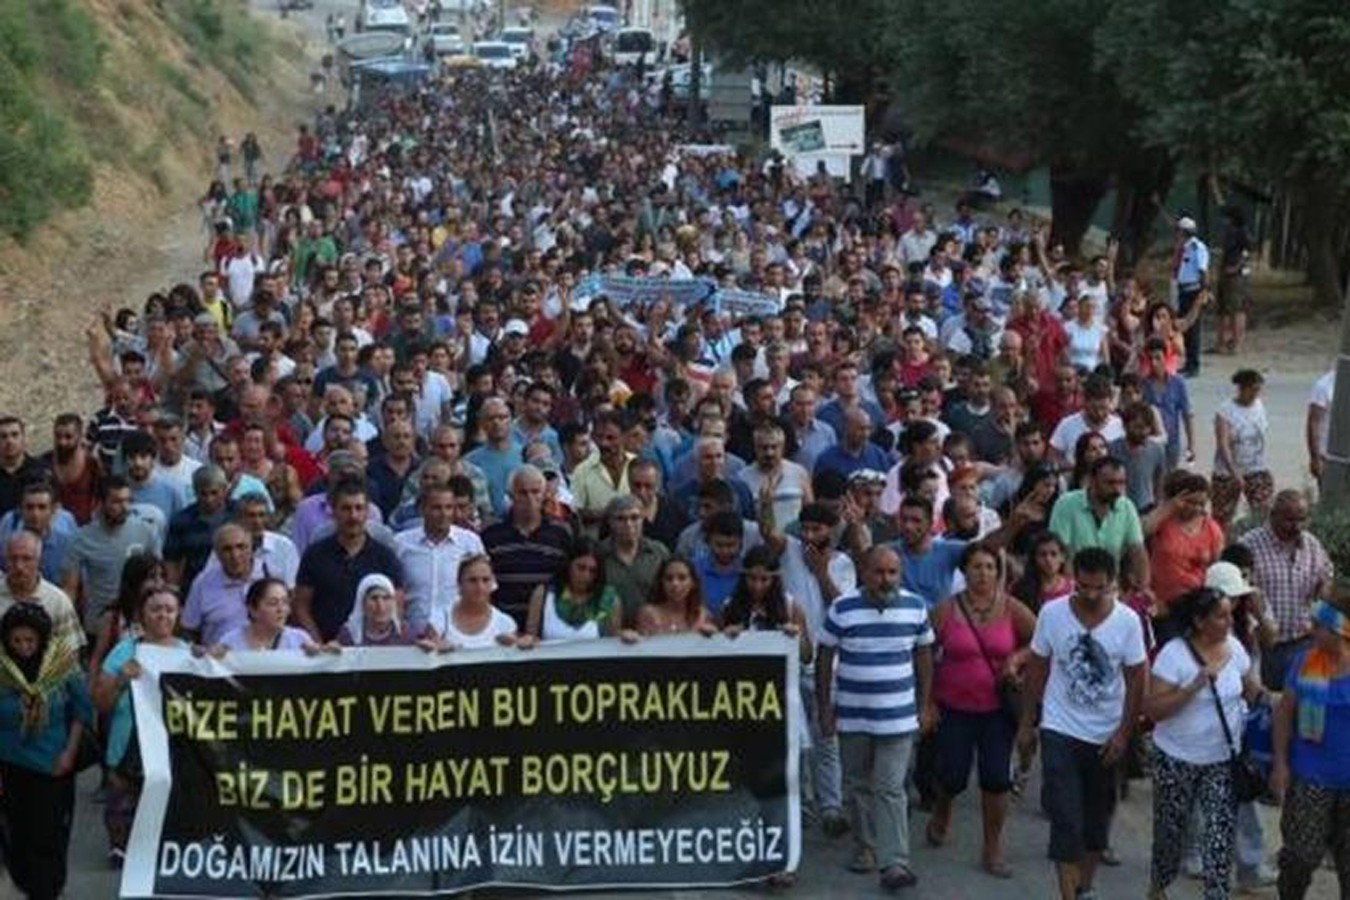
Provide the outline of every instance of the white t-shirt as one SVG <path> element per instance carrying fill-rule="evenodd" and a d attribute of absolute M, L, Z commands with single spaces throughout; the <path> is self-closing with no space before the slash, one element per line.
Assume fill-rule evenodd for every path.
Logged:
<path fill-rule="evenodd" d="M 781 576 L 785 592 L 791 595 L 801 607 L 806 618 L 808 631 L 812 642 L 818 642 L 823 631 L 826 614 L 831 603 L 825 600 L 818 581 L 806 563 L 801 540 L 792 536 L 786 536 L 786 544 L 781 559 Z M 857 575 L 854 563 L 846 553 L 835 550 L 831 552 L 828 568 L 829 577 L 841 598 L 857 591 Z"/>
<path fill-rule="evenodd" d="M 1137 615 L 1123 604 L 1115 603 L 1106 618 L 1090 632 L 1078 619 L 1069 600 L 1048 603 L 1041 608 L 1030 649 L 1037 655 L 1049 660 L 1049 674 L 1043 699 L 1042 728 L 1093 744 L 1104 744 L 1121 723 L 1126 689 L 1122 668 L 1144 664 L 1146 656 L 1142 626 Z"/>
<path fill-rule="evenodd" d="M 433 621 L 432 624 L 443 639 L 458 649 L 479 649 L 497 646 L 498 635 L 516 634 L 517 628 L 514 618 L 493 606 L 491 617 L 486 626 L 477 633 L 471 634 L 463 632 L 456 627 L 453 620 L 452 608 L 447 607 L 438 621 Z"/>
<path fill-rule="evenodd" d="M 1309 407 L 1318 407 L 1329 416 L 1333 400 L 1336 377 L 1336 372 L 1334 368 L 1317 379 L 1311 391 L 1308 403 Z M 1323 457 L 1327 453 L 1330 424 L 1329 418 L 1323 418 L 1318 439 L 1318 451 Z"/>
<path fill-rule="evenodd" d="M 1051 446 L 1057 450 L 1069 464 L 1075 461 L 1077 442 L 1082 435 L 1090 431 L 1100 434 L 1108 444 L 1125 437 L 1122 421 L 1115 413 L 1111 414 L 1101 428 L 1092 428 L 1081 411 L 1065 417 L 1059 422 L 1050 439 Z"/>
<path fill-rule="evenodd" d="M 1152 737 L 1157 748 L 1174 758 L 1195 765 L 1212 765 L 1229 759 L 1230 749 L 1220 725 L 1210 689 L 1206 686 L 1198 692 L 1175 714 L 1156 724 Z M 1240 743 L 1246 708 L 1243 698 L 1243 680 L 1253 663 L 1240 642 L 1231 634 L 1227 640 L 1229 659 L 1215 682 L 1231 733 Z M 1174 638 L 1163 647 L 1153 663 L 1152 674 L 1172 685 L 1184 687 L 1193 682 L 1201 670 L 1183 638 Z"/>
<path fill-rule="evenodd" d="M 1101 348 L 1106 332 L 1105 326 L 1094 322 L 1086 327 L 1073 320 L 1064 323 L 1063 327 L 1069 339 L 1068 351 L 1070 362 L 1077 368 L 1089 371 L 1095 370 L 1102 362 Z"/>
<path fill-rule="evenodd" d="M 1216 416 L 1223 418 L 1228 425 L 1231 436 L 1233 460 L 1237 467 L 1238 472 L 1230 472 L 1216 450 L 1214 466 L 1216 472 L 1232 475 L 1238 477 L 1268 469 L 1265 453 L 1266 434 L 1268 429 L 1268 420 L 1263 402 L 1258 398 L 1249 406 L 1243 407 L 1230 398 L 1216 409 Z"/>
<path fill-rule="evenodd" d="M 775 529 L 780 533 L 789 524 L 797 520 L 811 482 L 810 474 L 802 466 L 784 459 L 781 463 L 781 477 L 774 491 L 773 508 Z M 738 471 L 736 475 L 747 487 L 758 503 L 760 491 L 765 482 L 765 475 L 757 464 L 751 464 Z"/>

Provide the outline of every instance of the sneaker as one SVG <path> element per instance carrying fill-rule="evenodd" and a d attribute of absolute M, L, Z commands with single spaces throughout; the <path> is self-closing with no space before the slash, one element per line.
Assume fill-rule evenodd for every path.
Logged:
<path fill-rule="evenodd" d="M 1272 886 L 1278 881 L 1278 873 L 1274 868 L 1267 865 L 1262 864 L 1254 868 L 1240 868 L 1237 874 L 1236 883 L 1239 891 L 1255 890 Z"/>
<path fill-rule="evenodd" d="M 114 869 L 121 869 L 125 861 L 125 851 L 120 848 L 111 848 L 108 852 L 107 857 L 108 865 Z"/>
<path fill-rule="evenodd" d="M 1098 895 L 1094 888 L 1085 888 L 1077 890 L 1076 894 L 1076 900 L 1098 900 Z"/>
<path fill-rule="evenodd" d="M 1204 876 L 1203 861 L 1198 857 L 1188 856 L 1183 860 L 1182 869 L 1186 877 L 1195 880 L 1201 880 Z"/>

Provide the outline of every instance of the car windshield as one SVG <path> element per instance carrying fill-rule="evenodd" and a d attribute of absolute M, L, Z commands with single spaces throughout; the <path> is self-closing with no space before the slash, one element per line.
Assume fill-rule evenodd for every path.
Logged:
<path fill-rule="evenodd" d="M 528 43 L 531 37 L 530 33 L 526 31 L 507 31 L 502 34 L 501 40 L 508 43 Z"/>
<path fill-rule="evenodd" d="M 432 33 L 437 36 L 458 36 L 459 31 L 457 26 L 448 24 L 437 24 L 432 26 Z"/>
<path fill-rule="evenodd" d="M 590 12 L 590 16 L 593 20 L 603 23 L 613 23 L 617 21 L 617 11 L 612 9 L 594 8 Z"/>
<path fill-rule="evenodd" d="M 481 58 L 495 58 L 510 57 L 510 52 L 509 48 L 501 45 L 480 45 L 475 48 L 475 54 Z"/>
<path fill-rule="evenodd" d="M 615 47 L 618 52 L 632 53 L 637 52 L 648 52 L 652 49 L 653 41 L 651 34 L 647 32 L 624 32 L 617 35 Z"/>

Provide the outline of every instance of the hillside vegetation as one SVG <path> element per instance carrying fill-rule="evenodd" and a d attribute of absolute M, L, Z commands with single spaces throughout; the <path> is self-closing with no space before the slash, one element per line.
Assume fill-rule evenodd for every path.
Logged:
<path fill-rule="evenodd" d="M 79 209 L 92 201 L 100 169 L 117 178 L 147 179 L 160 193 L 170 191 L 175 169 L 198 166 L 220 127 L 222 108 L 252 105 L 273 61 L 283 57 L 280 38 L 249 14 L 245 0 L 0 0 L 0 234 L 23 241 L 61 209 Z"/>

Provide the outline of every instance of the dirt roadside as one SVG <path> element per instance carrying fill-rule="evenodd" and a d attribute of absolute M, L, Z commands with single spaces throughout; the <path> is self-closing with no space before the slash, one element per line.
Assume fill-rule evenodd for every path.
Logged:
<path fill-rule="evenodd" d="M 86 357 L 85 330 L 102 306 L 141 308 L 147 295 L 182 280 L 193 281 L 201 268 L 206 235 L 196 203 L 211 175 L 211 146 L 194 140 L 166 151 L 160 175 L 168 188 L 162 193 L 146 179 L 103 167 L 97 170 L 93 203 L 84 210 L 60 213 L 26 245 L 0 244 L 0 412 L 17 415 L 30 424 L 30 446 L 41 450 L 50 444 L 49 424 L 59 412 L 93 413 L 101 399 Z M 256 106 L 222 89 L 214 93 L 211 132 L 227 134 L 237 142 L 249 130 L 257 132 L 271 171 L 294 149 L 294 124 L 311 118 L 316 99 L 308 89 L 308 78 L 322 51 L 311 30 L 258 10 L 254 9 L 299 55 L 283 54 L 258 86 Z"/>

